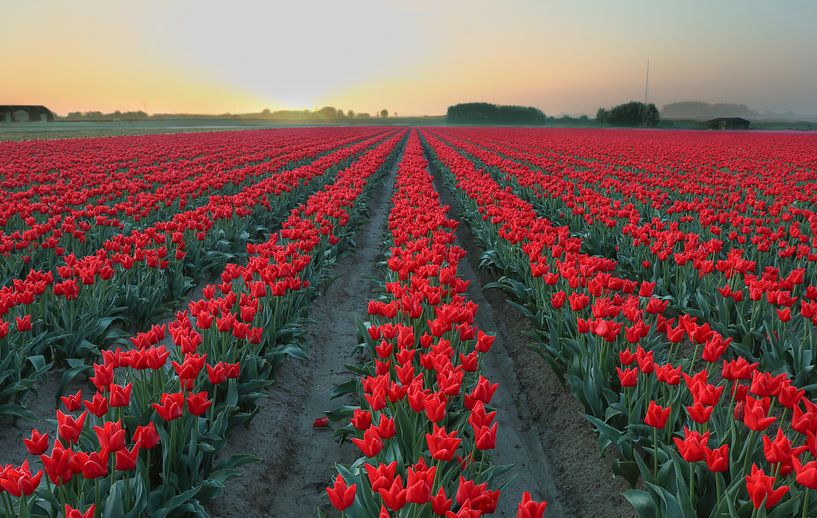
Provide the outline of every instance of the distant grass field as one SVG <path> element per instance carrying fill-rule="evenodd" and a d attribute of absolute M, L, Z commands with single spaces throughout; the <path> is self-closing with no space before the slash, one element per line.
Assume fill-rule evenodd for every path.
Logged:
<path fill-rule="evenodd" d="M 136 135 L 193 132 L 222 131 L 294 127 L 317 125 L 313 122 L 307 123 L 283 123 L 271 121 L 209 118 L 196 119 L 192 118 L 136 121 L 67 121 L 20 123 L 0 123 L 0 141 L 16 141 L 42 139 L 52 139 Z M 428 125 L 444 121 L 444 117 L 432 118 L 408 118 L 366 119 L 347 121 L 337 125 L 399 125 L 403 126 Z M 321 123 L 321 127 L 332 124 Z"/>
<path fill-rule="evenodd" d="M 64 121 L 28 123 L 0 123 L 0 141 L 15 141 L 39 139 L 52 139 L 134 135 L 192 132 L 221 131 L 286 127 L 291 125 L 272 124 L 261 121 L 249 121 L 218 119 L 194 120 L 177 120 L 125 121 L 88 121 L 68 122 Z"/>
<path fill-rule="evenodd" d="M 261 120 L 204 118 L 200 119 L 176 119 L 133 121 L 66 121 L 23 123 L 0 123 L 0 141 L 19 141 L 41 139 L 54 139 L 176 133 L 296 127 L 314 125 L 316 123 L 279 123 Z M 445 117 L 402 117 L 386 119 L 370 119 L 346 121 L 338 125 L 390 125 L 413 126 L 445 125 Z M 817 130 L 817 123 L 809 122 L 788 122 L 758 121 L 752 123 L 752 130 Z M 702 124 L 698 121 L 674 120 L 662 120 L 658 129 L 702 129 Z M 544 127 L 600 127 L 593 121 L 581 121 L 575 119 L 570 122 L 557 121 Z M 331 125 L 325 123 L 316 125 Z"/>

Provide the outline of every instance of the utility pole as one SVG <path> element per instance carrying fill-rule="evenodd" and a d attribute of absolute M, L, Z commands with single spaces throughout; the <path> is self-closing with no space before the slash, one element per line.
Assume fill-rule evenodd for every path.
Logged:
<path fill-rule="evenodd" d="M 649 72 L 650 66 L 650 62 L 649 59 L 647 63 L 646 74 L 645 86 L 644 101 L 644 113 L 643 122 L 646 126 L 647 119 L 648 107 L 647 103 L 648 99 Z"/>

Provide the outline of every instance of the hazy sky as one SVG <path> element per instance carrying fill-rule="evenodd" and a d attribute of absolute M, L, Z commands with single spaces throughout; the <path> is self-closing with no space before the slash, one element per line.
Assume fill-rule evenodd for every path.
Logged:
<path fill-rule="evenodd" d="M 243 112 L 287 108 L 318 108 L 325 105 L 370 112 L 385 108 L 402 115 L 441 114 L 450 103 L 479 100 L 537 106 L 549 114 L 594 113 L 599 106 L 643 98 L 646 61 L 650 59 L 650 100 L 658 105 L 683 100 L 743 102 L 754 109 L 817 114 L 817 0 L 503 0 L 258 1 L 142 0 L 135 2 L 104 0 L 3 0 L 0 9 L 0 104 L 44 104 L 60 113 L 79 110 L 146 110 L 150 112 Z"/>

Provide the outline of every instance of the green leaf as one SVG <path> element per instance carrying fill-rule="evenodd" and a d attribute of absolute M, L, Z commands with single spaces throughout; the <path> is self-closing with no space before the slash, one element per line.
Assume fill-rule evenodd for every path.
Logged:
<path fill-rule="evenodd" d="M 13 403 L 8 403 L 6 404 L 0 405 L 0 415 L 9 415 L 21 418 L 30 421 L 35 422 L 39 421 L 38 420 L 35 415 L 29 410 L 22 407 L 17 404 Z"/>
<path fill-rule="evenodd" d="M 122 498 L 123 496 L 121 488 L 123 481 L 120 480 L 110 487 L 108 494 L 103 507 L 103 516 L 123 516 L 124 512 Z"/>
<path fill-rule="evenodd" d="M 330 399 L 335 399 L 342 396 L 347 394 L 356 392 L 358 384 L 356 379 L 352 379 L 347 382 L 337 385 L 336 384 L 330 394 Z"/>
<path fill-rule="evenodd" d="M 658 507 L 651 493 L 640 489 L 629 489 L 621 493 L 622 495 L 634 508 L 640 518 L 654 518 L 658 516 Z"/>

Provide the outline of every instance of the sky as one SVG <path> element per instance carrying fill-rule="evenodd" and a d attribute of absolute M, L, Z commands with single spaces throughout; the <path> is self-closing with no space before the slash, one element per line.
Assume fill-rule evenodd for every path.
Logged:
<path fill-rule="evenodd" d="M 238 113 L 282 109 L 316 109 L 326 105 L 372 113 L 384 109 L 402 115 L 443 114 L 450 103 L 477 101 L 535 106 L 550 114 L 595 114 L 596 108 L 644 98 L 646 63 L 650 61 L 649 101 L 658 105 L 685 100 L 744 103 L 754 110 L 817 115 L 817 0 L 412 0 L 280 1 L 141 0 L 137 3 L 114 0 L 2 0 L 0 42 L 0 104 L 44 104 L 61 115 L 71 111 L 145 110 L 151 113 Z"/>

